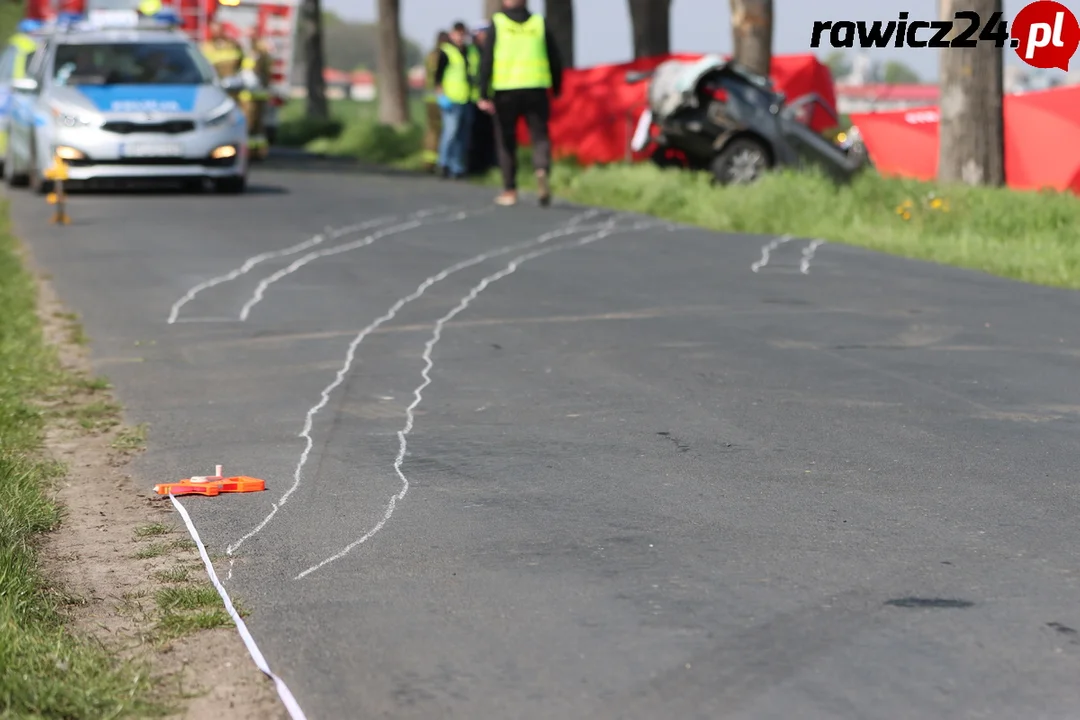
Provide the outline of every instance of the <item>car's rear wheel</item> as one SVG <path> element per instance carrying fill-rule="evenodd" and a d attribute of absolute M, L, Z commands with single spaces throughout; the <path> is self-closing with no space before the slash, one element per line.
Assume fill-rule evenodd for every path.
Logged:
<path fill-rule="evenodd" d="M 247 176 L 241 175 L 215 179 L 215 191 L 221 194 L 241 194 L 246 191 L 247 181 Z"/>
<path fill-rule="evenodd" d="M 5 168 L 5 176 L 6 184 L 12 188 L 21 188 L 26 186 L 29 180 L 29 176 L 24 173 L 19 173 L 13 158 L 12 144 L 9 137 L 8 147 L 6 151 L 4 164 Z"/>
<path fill-rule="evenodd" d="M 755 138 L 741 137 L 730 141 L 714 159 L 711 165 L 711 169 L 716 181 L 723 185 L 734 184 L 750 184 L 762 176 L 772 165 L 771 155 L 765 144 Z"/>
<path fill-rule="evenodd" d="M 45 195 L 52 191 L 54 183 L 50 180 L 45 179 L 41 170 L 38 165 L 36 150 L 31 149 L 31 154 L 28 171 L 28 184 L 32 192 L 39 195 Z M 36 142 L 32 141 L 32 148 L 36 147 Z"/>

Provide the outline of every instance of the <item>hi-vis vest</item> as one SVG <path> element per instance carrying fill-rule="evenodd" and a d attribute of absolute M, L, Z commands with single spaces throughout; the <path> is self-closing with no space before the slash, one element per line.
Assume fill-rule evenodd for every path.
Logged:
<path fill-rule="evenodd" d="M 10 43 L 18 50 L 15 60 L 15 64 L 13 68 L 13 78 L 20 79 L 25 77 L 26 69 L 26 62 L 31 53 L 35 52 L 37 48 L 37 43 L 30 34 L 20 33 L 15 35 L 11 38 Z"/>
<path fill-rule="evenodd" d="M 479 76 L 479 72 L 481 60 L 481 53 L 479 47 L 474 44 L 470 44 L 467 49 L 466 56 L 471 87 L 470 99 L 473 103 L 480 101 Z"/>
<path fill-rule="evenodd" d="M 216 72 L 222 77 L 234 76 L 240 69 L 244 56 L 242 49 L 237 44 L 227 41 L 210 41 L 203 44 L 201 49 L 208 62 L 214 67 Z"/>
<path fill-rule="evenodd" d="M 269 86 L 271 81 L 270 68 L 271 58 L 258 50 L 254 50 L 253 54 L 245 56 L 241 64 L 241 74 L 245 80 L 247 88 L 240 92 L 240 100 L 245 101 L 262 101 L 269 100 L 271 96 Z"/>
<path fill-rule="evenodd" d="M 457 46 L 450 43 L 446 43 L 441 46 L 442 52 L 448 57 L 448 63 L 441 82 L 444 95 L 454 104 L 464 104 L 469 102 L 471 98 L 471 87 L 469 70 L 465 57 Z"/>
<path fill-rule="evenodd" d="M 516 23 L 503 13 L 495 13 L 492 18 L 495 31 L 494 51 L 491 87 L 492 91 L 501 91 L 521 89 L 547 89 L 553 85 L 546 43 L 545 20 L 540 14 L 534 14 L 524 23 Z"/>

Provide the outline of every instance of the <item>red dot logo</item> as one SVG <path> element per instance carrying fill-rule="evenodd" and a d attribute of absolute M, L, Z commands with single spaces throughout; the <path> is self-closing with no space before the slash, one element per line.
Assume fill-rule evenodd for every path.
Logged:
<path fill-rule="evenodd" d="M 1055 68 L 1068 71 L 1070 61 L 1080 44 L 1080 25 L 1072 11 L 1061 3 L 1050 0 L 1038 0 L 1023 7 L 1013 20 L 1011 32 L 1012 45 L 1021 59 L 1030 66 L 1044 69 Z"/>

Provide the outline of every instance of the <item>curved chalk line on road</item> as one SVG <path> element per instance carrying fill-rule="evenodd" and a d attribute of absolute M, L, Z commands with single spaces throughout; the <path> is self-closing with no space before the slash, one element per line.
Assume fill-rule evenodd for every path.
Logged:
<path fill-rule="evenodd" d="M 215 570 L 197 530 L 187 510 L 171 492 L 169 498 L 183 520 L 192 539 L 196 544 L 201 558 L 212 583 L 221 598 L 228 613 L 234 622 L 246 648 L 259 670 L 269 677 L 274 683 L 280 699 L 293 720 L 306 720 L 305 714 L 284 681 L 272 671 L 242 618 L 235 608 L 230 597 L 217 576 Z"/>
<path fill-rule="evenodd" d="M 751 265 L 752 272 L 757 273 L 759 270 L 767 265 L 770 259 L 771 252 L 775 250 L 780 246 L 790 241 L 794 238 L 789 235 L 784 235 L 773 239 L 761 247 L 762 258 Z"/>
<path fill-rule="evenodd" d="M 193 318 L 183 320 L 179 318 L 180 310 L 197 296 L 200 292 L 235 279 L 247 273 L 261 262 L 298 253 L 320 244 L 331 238 L 336 234 L 343 231 L 347 228 L 326 228 L 323 233 L 318 234 L 300 243 L 279 250 L 269 251 L 250 257 L 241 265 L 223 274 L 199 283 L 192 287 L 172 305 L 167 321 L 168 325 L 178 322 L 196 322 L 200 320 Z M 395 215 L 369 221 L 353 231 L 366 229 L 397 220 Z"/>
<path fill-rule="evenodd" d="M 826 242 L 823 240 L 815 239 L 804 248 L 802 252 L 802 257 L 800 265 L 800 272 L 803 274 L 808 274 L 810 265 L 818 248 Z"/>
<path fill-rule="evenodd" d="M 339 239 L 344 236 L 390 223 L 398 219 L 398 216 L 391 215 L 377 218 L 363 222 L 334 228 L 326 228 L 324 232 L 313 236 L 307 240 L 282 249 L 260 253 L 247 259 L 239 266 L 226 273 L 196 284 L 172 305 L 167 323 L 224 321 L 216 318 L 206 320 L 199 318 L 180 319 L 179 314 L 184 305 L 193 300 L 200 292 L 235 279 L 247 273 L 257 265 L 265 261 L 290 256 L 311 248 L 327 241 Z M 424 217 L 447 210 L 447 206 L 437 206 L 416 212 L 408 217 Z"/>
<path fill-rule="evenodd" d="M 382 229 L 359 240 L 307 254 L 285 267 L 260 281 L 251 297 L 242 308 L 238 320 L 246 321 L 251 311 L 264 297 L 266 290 L 273 284 L 315 260 L 365 247 L 386 236 L 398 234 L 422 227 L 444 223 L 458 222 L 467 218 L 492 212 L 494 208 L 486 207 L 475 210 L 447 211 L 426 217 L 417 217 L 412 220 Z"/>
<path fill-rule="evenodd" d="M 334 390 L 342 383 L 352 367 L 360 344 L 372 333 L 385 323 L 393 319 L 404 306 L 422 296 L 431 286 L 457 272 L 495 257 L 577 232 L 585 232 L 591 227 L 580 224 L 599 213 L 599 210 L 590 210 L 573 217 L 561 228 L 525 242 L 496 249 L 473 257 L 449 267 L 423 281 L 412 293 L 399 299 L 381 316 L 358 332 L 349 344 L 344 361 L 332 382 L 321 392 L 319 402 L 307 411 L 303 428 L 299 435 L 306 443 L 294 471 L 293 482 L 260 523 L 226 549 L 226 555 L 230 557 L 230 577 L 233 554 L 248 540 L 264 529 L 301 484 L 304 470 L 314 445 L 311 433 L 315 416 L 326 406 Z"/>
<path fill-rule="evenodd" d="M 293 579 L 298 580 L 344 557 L 358 546 L 363 544 L 380 531 L 394 514 L 397 504 L 407 495 L 410 485 L 407 477 L 401 469 L 408 449 L 407 439 L 414 426 L 416 409 L 422 401 L 423 392 L 432 381 L 430 374 L 434 364 L 432 353 L 436 344 L 440 341 L 445 325 L 469 306 L 489 285 L 515 272 L 523 264 L 533 259 L 561 250 L 584 246 L 613 235 L 664 227 L 671 231 L 678 230 L 676 226 L 669 223 L 654 221 L 639 222 L 628 228 L 615 227 L 621 216 L 617 215 L 602 224 L 600 230 L 570 243 L 542 248 L 516 257 L 501 270 L 484 278 L 465 295 L 455 307 L 434 323 L 432 333 L 425 345 L 421 356 L 425 364 L 422 374 L 422 383 L 413 390 L 413 401 L 406 409 L 406 420 L 402 429 L 398 431 L 399 448 L 393 466 L 401 485 L 400 491 L 391 497 L 379 522 L 362 536 L 335 554 L 301 572 Z M 576 231 L 584 230 L 583 226 L 577 226 Z"/>

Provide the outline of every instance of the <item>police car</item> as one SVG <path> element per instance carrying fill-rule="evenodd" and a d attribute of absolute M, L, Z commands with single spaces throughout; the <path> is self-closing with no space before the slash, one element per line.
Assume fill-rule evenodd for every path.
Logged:
<path fill-rule="evenodd" d="M 138 23 L 129 28 L 99 27 L 75 24 L 46 38 L 33 57 L 26 76 L 12 81 L 13 95 L 4 168 L 9 186 L 29 186 L 37 192 L 48 192 L 46 173 L 58 156 L 67 164 L 69 183 L 76 186 L 158 178 L 202 182 L 210 180 L 219 192 L 238 193 L 245 191 L 248 167 L 246 118 L 226 91 L 232 89 L 222 82 L 188 36 L 162 25 Z"/>

